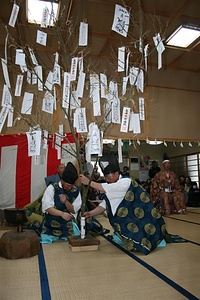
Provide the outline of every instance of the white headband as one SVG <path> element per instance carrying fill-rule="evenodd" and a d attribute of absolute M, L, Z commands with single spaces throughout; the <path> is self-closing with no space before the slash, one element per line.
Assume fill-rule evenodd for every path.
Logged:
<path fill-rule="evenodd" d="M 169 162 L 171 162 L 167 159 L 162 162 L 162 163 Z"/>

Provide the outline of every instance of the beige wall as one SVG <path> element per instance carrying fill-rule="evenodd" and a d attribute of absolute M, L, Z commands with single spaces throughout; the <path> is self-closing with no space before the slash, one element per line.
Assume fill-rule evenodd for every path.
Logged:
<path fill-rule="evenodd" d="M 149 116 L 149 130 L 151 137 L 164 140 L 175 140 L 179 141 L 183 140 L 191 141 L 200 140 L 200 132 L 198 124 L 199 123 L 200 109 L 199 100 L 200 102 L 200 93 L 170 89 L 162 88 L 148 88 Z"/>

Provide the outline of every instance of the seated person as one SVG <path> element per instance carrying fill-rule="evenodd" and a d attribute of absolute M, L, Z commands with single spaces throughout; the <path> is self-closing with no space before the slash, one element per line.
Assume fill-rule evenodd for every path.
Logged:
<path fill-rule="evenodd" d="M 152 181 L 151 188 L 151 198 L 154 205 L 158 202 L 160 201 L 161 207 L 161 213 L 166 216 L 168 216 L 173 212 L 182 213 L 186 213 L 186 200 L 184 196 L 184 194 L 181 190 L 178 179 L 175 173 L 170 170 L 170 162 L 168 158 L 164 156 L 163 165 L 163 170 L 161 171 L 156 174 Z"/>
<path fill-rule="evenodd" d="M 192 187 L 192 182 L 190 177 L 188 176 L 186 176 L 185 179 L 185 189 L 187 193 L 189 192 Z"/>
<path fill-rule="evenodd" d="M 123 168 L 123 172 L 122 170 L 121 174 L 124 178 L 125 177 L 130 177 L 129 173 L 129 169 L 128 166 L 124 166 Z"/>
<path fill-rule="evenodd" d="M 192 182 L 192 185 L 188 193 L 188 201 L 187 205 L 193 207 L 199 207 L 200 205 L 200 191 L 198 187 L 196 182 Z"/>
<path fill-rule="evenodd" d="M 185 187 L 185 176 L 184 175 L 180 175 L 179 177 L 179 181 L 180 185 L 184 185 Z"/>
<path fill-rule="evenodd" d="M 41 243 L 51 243 L 59 239 L 67 240 L 67 235 L 79 235 L 80 233 L 79 229 L 76 223 L 77 214 L 81 207 L 82 201 L 79 188 L 74 184 L 78 177 L 77 171 L 74 165 L 70 161 L 66 167 L 63 173 L 60 181 L 55 183 L 48 186 L 45 191 L 42 200 L 42 210 L 45 216 L 42 228 L 41 239 Z"/>
<path fill-rule="evenodd" d="M 161 171 L 160 167 L 158 165 L 157 161 L 153 160 L 155 161 L 152 161 L 152 164 L 150 169 L 149 170 L 149 178 L 152 179 L 153 179 L 156 174 Z"/>
<path fill-rule="evenodd" d="M 27 229 L 35 230 L 39 235 L 40 233 L 40 229 L 44 218 L 44 214 L 42 211 L 42 199 L 44 192 L 44 190 L 38 197 L 37 199 L 32 202 L 28 204 L 24 207 L 25 213 L 27 219 L 26 228 Z"/>
<path fill-rule="evenodd" d="M 188 194 L 185 189 L 185 184 L 182 182 L 180 182 L 180 188 L 181 190 L 184 195 L 186 201 L 186 205 L 187 205 L 188 199 Z"/>
<path fill-rule="evenodd" d="M 94 166 L 94 168 L 92 176 L 92 180 L 98 181 L 99 179 L 100 181 L 100 172 L 98 170 L 98 166 Z"/>
<path fill-rule="evenodd" d="M 27 223 L 26 228 L 29 229 L 35 230 L 38 234 L 40 234 L 42 222 L 43 222 L 45 214 L 46 213 L 42 212 L 42 199 L 45 191 L 44 189 L 37 199 L 32 202 L 28 204 L 24 207 L 25 211 L 25 214 L 28 222 Z M 48 186 L 53 183 L 58 182 L 59 182 L 65 169 L 65 165 L 62 163 L 58 165 L 58 173 L 52 175 L 45 178 L 46 185 Z"/>
<path fill-rule="evenodd" d="M 91 178 L 91 177 L 93 173 L 93 167 L 92 163 L 87 161 L 85 155 L 85 153 L 83 152 L 80 153 L 81 158 L 81 162 L 82 166 L 83 174 L 89 178 Z"/>
<path fill-rule="evenodd" d="M 90 185 L 91 187 L 104 193 L 103 200 L 97 207 L 92 210 L 85 212 L 85 217 L 90 218 L 106 212 L 110 223 L 114 230 L 114 237 L 116 237 L 120 240 L 124 247 L 130 251 L 139 251 L 145 254 L 148 254 L 157 247 L 164 238 L 166 234 L 165 222 L 150 200 L 147 192 L 135 182 L 131 182 L 130 178 L 121 176 L 120 173 L 119 163 L 114 155 L 109 154 L 100 158 L 99 161 L 100 166 L 107 182 L 102 183 L 91 181 Z M 87 185 L 89 184 L 89 179 L 81 173 L 79 177 L 82 184 Z"/>
<path fill-rule="evenodd" d="M 53 183 L 58 182 L 59 182 L 62 177 L 62 175 L 65 169 L 65 165 L 62 163 L 58 165 L 58 171 L 57 173 L 46 177 L 45 180 L 46 186 L 48 186 Z"/>

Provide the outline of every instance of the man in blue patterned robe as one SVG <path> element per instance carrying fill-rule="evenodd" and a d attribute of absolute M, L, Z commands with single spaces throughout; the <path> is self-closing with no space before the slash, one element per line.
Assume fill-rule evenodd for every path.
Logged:
<path fill-rule="evenodd" d="M 145 254 L 148 254 L 158 246 L 165 237 L 166 231 L 165 223 L 162 217 L 152 203 L 147 192 L 139 185 L 134 181 L 132 182 L 130 178 L 124 178 L 120 176 L 120 170 L 118 162 L 114 155 L 110 154 L 99 159 L 99 163 L 106 180 L 106 183 L 99 183 L 91 181 L 90 186 L 104 193 L 105 193 L 104 200 L 93 210 L 84 213 L 86 218 L 94 217 L 102 213 L 106 210 L 110 223 L 114 230 L 114 235 L 117 236 L 126 248 L 131 251 L 138 251 Z M 90 180 L 82 174 L 80 174 L 80 182 L 88 186 Z"/>
<path fill-rule="evenodd" d="M 78 174 L 76 168 L 70 161 L 66 167 L 63 173 L 62 177 L 60 181 L 49 185 L 45 191 L 42 200 L 42 210 L 45 216 L 42 229 L 41 238 L 41 243 L 51 243 L 59 239 L 67 240 L 67 235 L 79 235 L 80 232 L 76 223 L 77 214 L 81 207 L 82 202 L 79 187 L 75 185 L 75 182 L 78 178 Z"/>

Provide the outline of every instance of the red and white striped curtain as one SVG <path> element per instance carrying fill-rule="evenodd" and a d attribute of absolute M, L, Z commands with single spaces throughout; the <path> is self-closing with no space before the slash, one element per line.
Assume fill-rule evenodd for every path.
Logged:
<path fill-rule="evenodd" d="M 18 135 L 8 135 L 0 136 L 0 209 L 10 208 L 14 207 L 21 208 L 27 204 L 35 200 L 45 188 L 45 184 L 44 177 L 57 173 L 57 167 L 60 162 L 66 163 L 68 161 L 57 158 L 57 151 L 54 146 L 53 142 L 48 141 L 48 150 L 41 149 L 41 155 L 34 157 L 28 157 L 28 143 L 26 134 L 20 134 Z M 67 133 L 67 138 L 71 145 L 74 141 L 71 133 Z M 55 137 L 51 134 L 51 141 Z M 67 143 L 65 140 L 61 143 Z"/>

